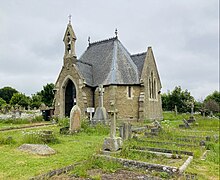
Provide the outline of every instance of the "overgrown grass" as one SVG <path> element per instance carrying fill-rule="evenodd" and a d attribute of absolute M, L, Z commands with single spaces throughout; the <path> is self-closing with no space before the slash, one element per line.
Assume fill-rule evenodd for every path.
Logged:
<path fill-rule="evenodd" d="M 112 173 L 119 169 L 123 168 L 121 164 L 117 162 L 113 161 L 106 160 L 102 158 L 91 156 L 88 161 L 87 161 L 84 163 L 77 166 L 76 167 L 72 172 L 71 170 L 71 174 L 73 174 L 78 177 L 85 177 L 85 178 L 89 177 L 87 171 L 93 169 L 100 169 L 105 173 Z"/>
<path fill-rule="evenodd" d="M 30 119 L 29 117 L 29 119 L 23 118 L 12 118 L 1 120 L 0 122 L 6 124 L 27 124 L 37 122 L 41 122 L 43 121 L 43 117 L 41 116 L 37 116 L 35 117 Z"/>
<path fill-rule="evenodd" d="M 88 177 L 87 170 L 94 169 L 101 169 L 105 172 L 114 172 L 118 169 L 122 168 L 121 164 L 93 157 L 93 154 L 99 153 L 104 141 L 104 138 L 109 135 L 109 127 L 101 124 L 92 127 L 85 119 L 81 124 L 82 128 L 79 133 L 71 135 L 63 135 L 59 134 L 59 128 L 70 124 L 67 118 L 60 121 L 58 126 L 46 127 L 37 129 L 27 130 L 24 131 L 25 133 L 46 130 L 52 130 L 54 135 L 59 141 L 59 143 L 49 143 L 49 146 L 57 152 L 55 155 L 43 157 L 22 152 L 16 149 L 22 144 L 27 142 L 34 143 L 38 143 L 38 140 L 33 137 L 25 137 L 21 130 L 6 132 L 1 132 L 0 137 L 0 179 L 29 179 L 29 178 L 46 172 L 50 170 L 57 169 L 78 162 L 83 162 L 82 164 L 77 166 L 71 173 L 81 177 Z M 217 179 L 219 176 L 219 143 L 214 139 L 214 135 L 219 135 L 219 120 L 215 119 L 205 119 L 200 116 L 196 117 L 198 125 L 192 125 L 192 129 L 179 129 L 178 124 L 182 123 L 183 118 L 188 119 L 189 115 L 177 115 L 166 113 L 165 120 L 170 120 L 165 123 L 162 120 L 163 131 L 156 136 L 150 136 L 146 138 L 143 133 L 138 135 L 140 141 L 133 139 L 124 142 L 123 148 L 121 152 L 120 157 L 161 164 L 174 166 L 178 166 L 184 162 L 182 161 L 177 161 L 163 157 L 156 157 L 155 155 L 147 153 L 139 153 L 130 149 L 137 149 L 141 147 L 148 147 L 163 148 L 182 151 L 190 151 L 194 153 L 194 159 L 187 169 L 187 173 L 195 173 L 198 175 L 198 179 Z M 205 139 L 206 135 L 211 137 L 211 141 L 206 143 L 206 148 L 198 146 L 194 147 L 182 146 L 178 146 L 175 144 L 158 144 L 146 141 L 175 142 L 185 144 L 199 144 L 200 140 Z M 206 149 L 210 149 L 204 162 L 199 159 Z M 169 178 L 168 174 L 159 172 L 155 172 L 152 174 L 165 178 Z M 135 123 L 135 125 L 140 126 L 146 125 L 146 123 Z M 95 179 L 100 179 L 99 175 L 92 177 Z M 8 137 L 12 138 L 11 142 L 7 141 Z M 188 141 L 181 140 L 185 138 L 190 140 Z M 190 137 L 195 135 L 195 138 Z"/>

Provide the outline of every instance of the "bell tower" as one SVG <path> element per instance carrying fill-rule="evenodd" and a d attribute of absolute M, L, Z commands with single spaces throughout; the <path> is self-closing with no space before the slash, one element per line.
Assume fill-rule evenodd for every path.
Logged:
<path fill-rule="evenodd" d="M 67 26 L 67 27 L 63 40 L 65 46 L 64 61 L 64 67 L 68 61 L 69 64 L 71 60 L 73 64 L 76 59 L 75 49 L 75 45 L 76 37 L 71 24 L 71 14 L 69 17 L 69 22 Z"/>

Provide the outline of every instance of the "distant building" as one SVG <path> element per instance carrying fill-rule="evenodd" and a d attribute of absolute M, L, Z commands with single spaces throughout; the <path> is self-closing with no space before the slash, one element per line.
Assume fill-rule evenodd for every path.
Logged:
<path fill-rule="evenodd" d="M 97 107 L 98 103 L 98 87 L 101 83 L 105 88 L 104 97 L 104 106 L 107 112 L 110 112 L 113 103 L 118 111 L 117 118 L 122 119 L 144 120 L 145 119 L 162 119 L 161 90 L 161 83 L 155 60 L 151 46 L 147 48 L 147 52 L 131 55 L 118 39 L 117 33 L 115 37 L 98 42 L 90 43 L 86 50 L 78 60 L 75 53 L 75 45 L 76 37 L 70 22 L 66 30 L 63 40 L 65 45 L 65 51 L 62 68 L 55 85 L 55 99 L 54 103 L 55 109 L 55 115 L 60 117 L 69 116 L 72 107 L 77 104 L 85 115 L 85 109 L 88 107 Z"/>

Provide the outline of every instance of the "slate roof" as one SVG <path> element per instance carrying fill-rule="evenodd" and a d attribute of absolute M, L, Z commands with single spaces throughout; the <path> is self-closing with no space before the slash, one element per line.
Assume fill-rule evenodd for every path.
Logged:
<path fill-rule="evenodd" d="M 143 52 L 143 53 L 131 55 L 131 57 L 136 66 L 137 66 L 139 74 L 139 77 L 140 79 L 141 75 L 144 63 L 146 56 L 146 52 Z"/>
<path fill-rule="evenodd" d="M 107 85 L 113 84 L 122 85 L 129 85 L 140 84 L 139 81 L 144 62 L 144 53 L 130 56 L 130 54 L 118 39 L 119 38 L 115 37 L 114 38 L 92 43 L 89 45 L 87 49 L 79 59 L 77 62 L 77 65 L 82 75 L 85 79 L 87 85 L 95 87 L 100 84 Z M 146 57 L 146 52 L 145 55 Z"/>

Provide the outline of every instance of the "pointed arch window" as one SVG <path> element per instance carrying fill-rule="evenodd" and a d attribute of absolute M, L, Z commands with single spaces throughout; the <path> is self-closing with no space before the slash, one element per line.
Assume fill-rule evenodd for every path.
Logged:
<path fill-rule="evenodd" d="M 156 79 L 154 75 L 153 71 L 151 71 L 149 79 L 149 95 L 150 99 L 157 99 L 157 92 L 156 94 L 157 90 Z"/>

